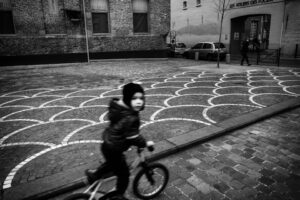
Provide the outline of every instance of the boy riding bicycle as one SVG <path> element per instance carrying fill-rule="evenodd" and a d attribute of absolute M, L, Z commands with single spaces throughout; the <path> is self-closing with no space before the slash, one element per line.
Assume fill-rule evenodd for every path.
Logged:
<path fill-rule="evenodd" d="M 139 112 L 145 108 L 145 93 L 143 88 L 139 84 L 129 83 L 124 86 L 122 91 L 123 95 L 122 99 L 113 98 L 109 104 L 108 118 L 110 122 L 108 127 L 104 131 L 102 136 L 103 138 L 103 143 L 101 146 L 102 153 L 105 159 L 105 163 L 103 164 L 95 170 L 86 170 L 87 179 L 90 184 L 97 180 L 104 174 L 112 171 L 117 177 L 117 183 L 115 192 L 119 199 L 125 199 L 124 194 L 128 186 L 130 173 L 125 157 L 123 153 L 128 150 L 130 146 L 136 146 L 140 148 L 143 148 L 147 146 L 153 146 L 154 142 L 150 141 L 146 142 L 142 135 L 139 134 L 140 121 Z"/>

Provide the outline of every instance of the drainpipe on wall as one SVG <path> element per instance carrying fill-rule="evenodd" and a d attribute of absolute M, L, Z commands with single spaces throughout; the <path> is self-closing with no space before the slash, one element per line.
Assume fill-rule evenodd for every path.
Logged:
<path fill-rule="evenodd" d="M 82 0 L 83 6 L 83 13 L 84 17 L 83 15 L 84 19 L 85 29 L 86 45 L 87 58 L 87 62 L 90 63 L 89 48 L 88 39 L 87 24 L 86 18 L 85 5 L 85 0 Z"/>
<path fill-rule="evenodd" d="M 282 41 L 283 33 L 284 25 L 286 10 L 286 0 L 283 0 L 284 5 L 283 10 L 284 8 L 283 12 L 283 16 L 281 28 L 280 42 L 279 46 L 280 50 L 282 46 Z"/>

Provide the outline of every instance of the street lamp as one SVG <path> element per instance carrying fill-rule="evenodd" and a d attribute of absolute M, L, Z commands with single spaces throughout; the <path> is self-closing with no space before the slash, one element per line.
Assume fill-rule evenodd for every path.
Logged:
<path fill-rule="evenodd" d="M 88 39 L 87 24 L 86 18 L 85 7 L 85 0 L 82 0 L 83 8 L 83 13 L 84 17 L 83 15 L 84 19 L 85 29 L 86 45 L 87 59 L 88 63 L 90 63 L 89 48 Z"/>

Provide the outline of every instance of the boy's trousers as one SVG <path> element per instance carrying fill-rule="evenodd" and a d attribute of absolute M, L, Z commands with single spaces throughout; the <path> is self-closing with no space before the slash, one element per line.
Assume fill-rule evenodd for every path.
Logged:
<path fill-rule="evenodd" d="M 117 177 L 117 184 L 116 189 L 118 194 L 124 194 L 128 186 L 129 182 L 129 178 L 130 174 L 128 165 L 127 164 L 126 159 L 123 153 L 119 151 L 116 151 L 108 145 L 104 143 L 101 146 L 101 150 L 103 155 L 105 159 L 105 163 L 100 166 L 94 174 L 98 177 L 104 176 L 102 175 L 109 172 L 113 172 Z"/>

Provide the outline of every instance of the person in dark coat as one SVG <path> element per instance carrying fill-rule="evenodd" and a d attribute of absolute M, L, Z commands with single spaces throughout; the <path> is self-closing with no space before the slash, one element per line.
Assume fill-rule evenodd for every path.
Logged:
<path fill-rule="evenodd" d="M 136 146 L 140 148 L 143 148 L 147 146 L 151 146 L 155 143 L 151 141 L 146 142 L 143 136 L 139 134 L 140 121 L 139 112 L 145 108 L 145 94 L 143 88 L 138 84 L 130 83 L 123 86 L 123 98 L 121 99 L 114 98 L 110 101 L 108 110 L 108 118 L 110 122 L 108 126 L 104 131 L 102 136 L 103 140 L 103 144 L 101 146 L 102 153 L 105 159 L 105 163 L 103 164 L 95 170 L 86 170 L 87 179 L 90 184 L 97 180 L 106 173 L 110 172 L 112 171 L 117 177 L 117 182 L 115 194 L 121 198 L 119 199 L 125 199 L 124 194 L 128 186 L 130 173 L 125 156 L 123 153 L 128 150 L 130 146 Z"/>
<path fill-rule="evenodd" d="M 241 47 L 241 53 L 242 57 L 241 61 L 241 65 L 243 65 L 244 61 L 245 59 L 249 67 L 251 64 L 249 63 L 248 54 L 247 56 L 249 49 L 249 39 L 247 39 L 243 41 Z"/>
<path fill-rule="evenodd" d="M 253 47 L 257 53 L 258 51 L 259 53 L 260 47 L 260 43 L 258 39 L 259 38 L 254 38 L 252 42 L 253 43 Z"/>

